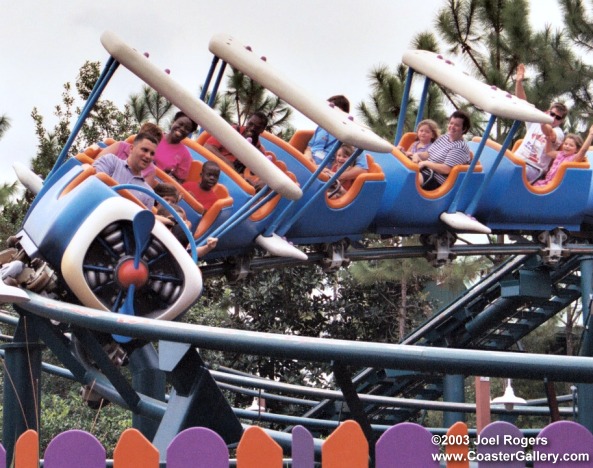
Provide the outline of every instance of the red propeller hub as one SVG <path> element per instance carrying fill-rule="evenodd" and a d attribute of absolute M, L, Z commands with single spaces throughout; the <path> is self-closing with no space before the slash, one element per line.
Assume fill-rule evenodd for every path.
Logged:
<path fill-rule="evenodd" d="M 138 268 L 134 268 L 134 259 L 130 257 L 131 258 L 124 259 L 119 265 L 116 272 L 116 279 L 120 285 L 126 288 L 133 284 L 138 288 L 142 287 L 149 280 L 149 271 L 147 265 L 142 261 L 138 264 Z"/>

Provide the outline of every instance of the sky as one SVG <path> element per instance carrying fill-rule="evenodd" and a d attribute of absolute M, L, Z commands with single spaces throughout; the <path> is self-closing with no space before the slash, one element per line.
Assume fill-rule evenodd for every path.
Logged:
<path fill-rule="evenodd" d="M 170 69 L 173 78 L 197 95 L 213 58 L 208 51 L 208 41 L 216 33 L 224 32 L 251 46 L 256 53 L 266 56 L 269 63 L 312 94 L 324 99 L 335 94 L 345 94 L 350 100 L 353 108 L 370 95 L 368 72 L 378 65 L 397 66 L 417 33 L 431 29 L 437 11 L 446 4 L 445 0 L 421 0 L 414 2 L 403 0 L 301 0 L 297 1 L 241 0 L 117 0 L 62 0 L 58 1 L 24 0 L 18 2 L 0 1 L 3 23 L 0 33 L 0 114 L 10 117 L 11 127 L 0 141 L 0 182 L 15 180 L 12 163 L 17 161 L 28 164 L 35 155 L 37 142 L 31 112 L 35 106 L 44 117 L 47 128 L 55 124 L 54 107 L 60 103 L 64 83 L 74 81 L 81 66 L 88 60 L 105 62 L 109 56 L 100 43 L 100 35 L 106 30 L 113 31 L 131 46 L 142 52 L 148 52 L 153 63 L 160 67 Z M 122 106 L 130 95 L 140 91 L 142 82 L 121 67 L 112 78 L 103 96 Z M 536 30 L 551 22 L 555 26 L 559 25 L 560 15 L 556 0 L 536 0 L 529 19 Z M 298 117 L 293 123 L 299 128 L 314 128 L 315 124 Z"/>

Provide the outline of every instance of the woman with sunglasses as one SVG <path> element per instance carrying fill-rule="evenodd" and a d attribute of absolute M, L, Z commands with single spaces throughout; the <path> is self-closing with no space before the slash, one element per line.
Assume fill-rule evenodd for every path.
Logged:
<path fill-rule="evenodd" d="M 564 134 L 561 127 L 567 115 L 568 111 L 567 107 L 562 103 L 558 102 L 553 102 L 547 112 L 554 120 L 551 124 L 526 123 L 527 127 L 527 131 L 519 148 L 515 151 L 515 155 L 522 158 L 526 161 L 526 176 L 528 181 L 532 183 L 542 176 L 547 170 L 552 160 L 547 155 L 545 149 L 548 138 L 553 146 L 554 151 L 559 149 L 564 139 Z M 517 66 L 515 89 L 516 96 L 522 99 L 526 100 L 526 94 L 523 85 L 525 70 L 524 63 Z"/>

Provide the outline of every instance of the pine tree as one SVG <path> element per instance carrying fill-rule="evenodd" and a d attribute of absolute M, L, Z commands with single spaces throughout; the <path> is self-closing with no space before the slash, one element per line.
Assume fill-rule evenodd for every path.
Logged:
<path fill-rule="evenodd" d="M 173 105 L 163 96 L 153 89 L 147 86 L 143 86 L 141 93 L 131 95 L 129 99 L 129 107 L 134 120 L 140 125 L 146 121 L 150 121 L 162 127 L 166 124 L 174 109 Z"/>
<path fill-rule="evenodd" d="M 547 109 L 552 101 L 561 100 L 574 105 L 569 117 L 572 129 L 582 126 L 585 112 L 582 102 L 591 78 L 590 68 L 583 63 L 576 54 L 565 31 L 555 31 L 549 26 L 538 32 L 534 32 L 528 22 L 530 4 L 525 0 L 501 0 L 494 2 L 486 0 L 448 0 L 437 16 L 435 23 L 435 32 L 423 32 L 414 39 L 417 46 L 431 50 L 437 44 L 444 44 L 442 52 L 459 56 L 469 73 L 485 82 L 514 93 L 514 76 L 517 64 L 526 63 L 530 79 L 525 85 L 528 100 L 540 109 Z M 509 122 L 499 120 L 492 138 L 500 142 L 505 138 L 509 128 Z M 475 113 L 472 117 L 473 128 L 479 133 L 483 128 L 484 117 L 479 118 Z M 456 108 L 463 105 L 459 98 L 449 95 Z"/>
<path fill-rule="evenodd" d="M 6 132 L 10 127 L 10 120 L 7 115 L 0 115 L 0 140 Z"/>
<path fill-rule="evenodd" d="M 33 172 L 45 178 L 51 170 L 67 141 L 75 120 L 81 112 L 81 107 L 76 103 L 87 100 L 100 73 L 100 63 L 87 61 L 80 69 L 75 84 L 75 89 L 70 82 L 64 84 L 60 103 L 54 107 L 54 114 L 57 118 L 57 123 L 51 128 L 46 128 L 44 118 L 35 106 L 31 113 L 35 126 L 35 132 L 37 139 L 37 153 L 31 164 Z M 137 130 L 137 125 L 132 119 L 128 107 L 121 111 L 109 100 L 99 99 L 91 111 L 69 152 L 70 157 L 94 143 L 108 137 L 121 139 Z M 9 186 L 0 187 L 0 203 L 3 207 L 0 217 L 0 240 L 3 248 L 7 237 L 17 232 L 32 199 L 31 194 L 27 193 L 19 198 L 15 199 L 17 188 L 16 183 L 13 187 Z M 9 120 L 5 115 L 0 120 L 0 135 L 8 129 Z"/>
<path fill-rule="evenodd" d="M 19 188 L 16 181 L 12 183 L 4 183 L 0 185 L 0 205 L 1 215 L 0 219 L 3 219 L 4 222 L 0 222 L 0 245 L 4 245 L 7 238 L 14 232 L 14 228 L 17 222 L 20 222 L 20 217 L 14 218 L 12 211 L 13 206 L 12 199 L 17 193 Z M 10 121 L 9 117 L 5 115 L 0 115 L 0 140 L 10 127 Z"/>
<path fill-rule="evenodd" d="M 223 93 L 219 93 L 215 106 L 222 117 L 230 123 L 240 125 L 244 125 L 248 118 L 255 112 L 263 112 L 268 118 L 268 125 L 266 130 L 286 140 L 290 139 L 295 130 L 290 124 L 293 110 L 279 98 L 270 94 L 258 83 L 236 69 L 232 69 L 227 79 L 227 90 Z"/>

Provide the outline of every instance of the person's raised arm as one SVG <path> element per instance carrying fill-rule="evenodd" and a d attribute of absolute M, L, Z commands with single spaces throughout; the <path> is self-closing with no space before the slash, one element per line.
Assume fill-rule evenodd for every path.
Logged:
<path fill-rule="evenodd" d="M 554 147 L 554 142 L 550 136 L 546 134 L 546 145 L 544 151 L 546 155 L 547 156 L 553 159 L 557 156 L 558 152 Z M 555 136 L 554 131 L 550 132 Z"/>
<path fill-rule="evenodd" d="M 525 100 L 527 99 L 523 84 L 524 76 L 525 72 L 525 68 L 524 64 L 520 63 L 517 67 L 515 78 L 515 95 L 519 98 Z"/>
<path fill-rule="evenodd" d="M 592 125 L 589 130 L 588 136 L 587 137 L 582 146 L 577 153 L 577 158 L 574 160 L 577 162 L 581 162 L 585 160 L 585 156 L 587 151 L 590 147 L 593 142 L 593 125 Z"/>
<path fill-rule="evenodd" d="M 549 153 L 548 149 L 548 145 L 551 145 L 549 150 L 555 150 L 554 146 L 557 140 L 557 135 L 553 128 L 550 124 L 541 124 L 541 129 L 546 138 L 546 146 L 545 151 L 548 156 L 555 157 L 557 153 L 557 150 L 554 155 L 548 154 Z"/>

